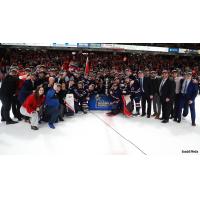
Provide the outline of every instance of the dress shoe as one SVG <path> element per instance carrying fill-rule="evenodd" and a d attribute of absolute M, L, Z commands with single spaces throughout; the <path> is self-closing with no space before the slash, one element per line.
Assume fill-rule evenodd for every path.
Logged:
<path fill-rule="evenodd" d="M 59 121 L 63 121 L 65 120 L 61 117 L 59 117 Z"/>
<path fill-rule="evenodd" d="M 7 125 L 11 124 L 15 124 L 19 122 L 13 121 L 7 121 L 6 124 Z"/>
<path fill-rule="evenodd" d="M 25 123 L 29 123 L 30 125 L 30 120 L 29 119 L 25 119 L 24 121 Z"/>
<path fill-rule="evenodd" d="M 142 114 L 141 117 L 145 116 L 147 114 Z"/>
<path fill-rule="evenodd" d="M 196 126 L 196 123 L 192 123 L 192 126 Z"/>
<path fill-rule="evenodd" d="M 175 117 L 173 121 L 176 122 L 177 122 L 177 119 Z"/>
<path fill-rule="evenodd" d="M 181 121 L 182 120 L 177 120 L 177 123 L 180 123 Z"/>
<path fill-rule="evenodd" d="M 1 119 L 2 122 L 7 121 L 5 119 Z"/>
<path fill-rule="evenodd" d="M 166 120 L 163 120 L 162 123 L 168 123 L 170 121 Z"/>
<path fill-rule="evenodd" d="M 163 120 L 165 119 L 161 117 L 160 119 L 159 117 L 159 120 Z"/>
<path fill-rule="evenodd" d="M 147 115 L 147 118 L 150 118 L 150 115 Z"/>
<path fill-rule="evenodd" d="M 38 127 L 35 126 L 31 126 L 31 129 L 34 130 L 38 130 Z"/>

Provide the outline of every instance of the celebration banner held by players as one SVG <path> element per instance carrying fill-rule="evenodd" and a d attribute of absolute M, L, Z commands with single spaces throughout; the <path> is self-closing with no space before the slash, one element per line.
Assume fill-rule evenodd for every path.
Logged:
<path fill-rule="evenodd" d="M 95 95 L 91 96 L 91 97 L 88 103 L 88 105 L 90 110 L 111 110 L 112 108 L 112 102 L 111 98 L 105 95 Z"/>

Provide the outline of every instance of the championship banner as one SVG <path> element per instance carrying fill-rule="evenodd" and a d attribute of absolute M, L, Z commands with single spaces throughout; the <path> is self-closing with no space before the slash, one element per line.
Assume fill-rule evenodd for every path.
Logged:
<path fill-rule="evenodd" d="M 99 94 L 101 95 L 92 95 L 90 98 L 89 103 L 88 101 L 89 110 L 111 110 L 112 108 L 112 99 L 108 96 L 101 94 L 103 95 Z"/>
<path fill-rule="evenodd" d="M 68 109 L 73 112 L 75 112 L 74 103 L 74 95 L 72 94 L 67 94 L 65 100 L 65 104 Z"/>

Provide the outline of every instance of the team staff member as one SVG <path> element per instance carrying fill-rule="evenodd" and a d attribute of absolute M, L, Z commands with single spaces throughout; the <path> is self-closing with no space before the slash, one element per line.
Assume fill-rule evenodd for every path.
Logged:
<path fill-rule="evenodd" d="M 196 116 L 195 109 L 195 99 L 198 93 L 198 87 L 197 83 L 193 82 L 192 77 L 192 73 L 190 72 L 189 71 L 186 75 L 186 77 L 182 84 L 181 89 L 179 105 L 178 115 L 178 119 L 177 122 L 180 123 L 181 121 L 181 117 L 182 111 L 185 106 L 190 107 L 191 117 L 192 122 L 192 126 L 196 126 L 195 121 Z M 187 116 L 188 112 L 188 108 L 187 110 L 186 108 L 187 112 L 185 110 L 184 116 Z"/>
<path fill-rule="evenodd" d="M 20 109 L 21 114 L 25 116 L 30 117 L 31 127 L 31 129 L 36 130 L 38 130 L 39 114 L 41 108 L 43 104 L 45 99 L 44 92 L 44 88 L 41 86 L 39 86 L 34 93 L 27 97 L 27 98 L 23 104 Z"/>
<path fill-rule="evenodd" d="M 146 114 L 146 101 L 147 103 L 147 118 L 150 118 L 151 112 L 151 101 L 153 98 L 152 89 L 152 85 L 151 80 L 149 76 L 144 76 L 144 73 L 141 71 L 140 70 L 138 74 L 139 78 L 140 88 L 142 100 L 142 115 L 140 116 L 145 116 Z"/>
<path fill-rule="evenodd" d="M 162 74 L 162 78 L 163 77 L 159 87 L 160 99 L 161 99 L 162 111 L 162 123 L 167 123 L 169 122 L 169 118 L 171 111 L 173 100 L 175 92 L 175 83 L 174 81 L 169 79 L 169 74 L 167 70 L 163 70 Z"/>
<path fill-rule="evenodd" d="M 173 70 L 172 73 L 173 79 L 175 82 L 175 95 L 173 103 L 172 108 L 171 114 L 174 119 L 174 121 L 177 121 L 179 105 L 180 93 L 181 81 L 183 78 L 182 76 L 178 76 L 178 74 L 177 70 Z"/>
<path fill-rule="evenodd" d="M 17 88 L 18 82 L 19 80 L 17 76 L 17 70 L 15 69 L 11 69 L 10 72 L 5 78 L 2 83 L 2 85 L 0 91 L 0 98 L 2 103 L 1 112 L 1 121 L 6 121 L 6 124 L 14 124 L 18 122 L 14 121 L 10 118 L 10 114 L 11 106 L 13 98 L 13 95 L 15 95 Z"/>

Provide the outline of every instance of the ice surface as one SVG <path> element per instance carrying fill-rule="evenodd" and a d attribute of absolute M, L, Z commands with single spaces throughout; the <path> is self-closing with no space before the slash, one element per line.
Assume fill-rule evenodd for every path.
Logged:
<path fill-rule="evenodd" d="M 182 150 L 196 150 L 200 152 L 200 96 L 198 96 L 196 100 L 196 109 L 197 117 L 196 122 L 197 126 L 192 128 L 191 124 L 190 113 L 188 115 L 180 124 L 176 123 L 171 120 L 169 124 L 162 124 L 160 121 L 153 118 L 148 119 L 140 116 L 136 117 L 128 118 L 122 115 L 121 114 L 113 117 L 108 117 L 104 111 L 93 111 L 85 115 L 81 113 L 71 117 L 66 117 L 64 122 L 59 122 L 56 126 L 55 130 L 50 129 L 45 122 L 41 124 L 38 131 L 34 131 L 30 129 L 30 125 L 24 122 L 20 122 L 14 125 L 7 125 L 3 122 L 0 122 L 0 154 L 44 154 L 89 155 L 132 155 L 136 156 L 155 155 L 182 155 Z"/>

